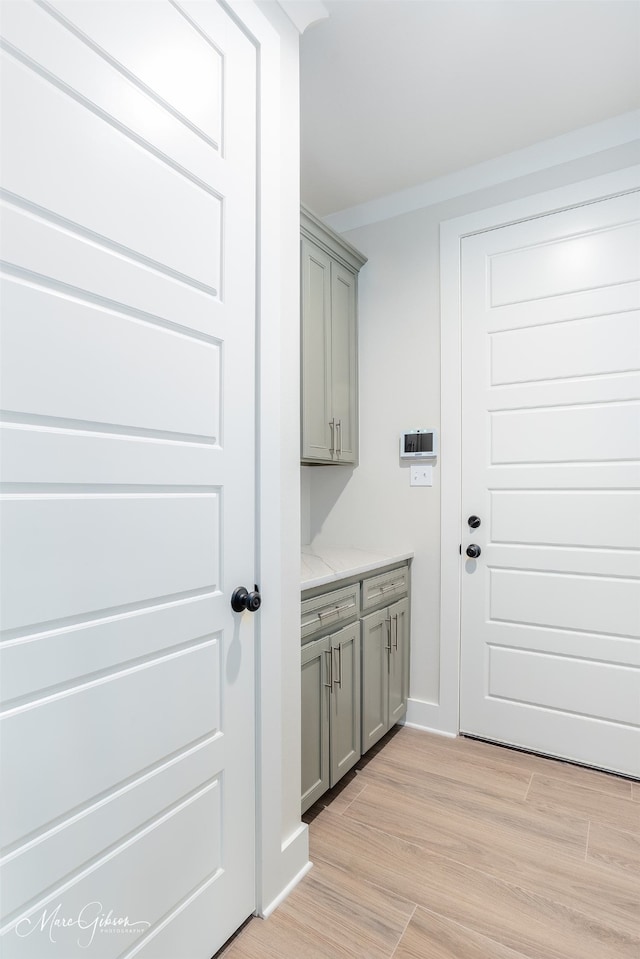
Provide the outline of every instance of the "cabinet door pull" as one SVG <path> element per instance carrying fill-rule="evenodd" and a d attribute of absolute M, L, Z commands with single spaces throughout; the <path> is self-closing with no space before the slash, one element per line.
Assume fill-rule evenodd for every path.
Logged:
<path fill-rule="evenodd" d="M 330 649 L 324 651 L 325 655 L 328 655 L 328 666 L 325 666 L 325 670 L 329 678 L 329 682 L 324 681 L 324 686 L 332 690 L 333 686 L 333 661 L 332 650 Z"/>
<path fill-rule="evenodd" d="M 394 648 L 397 652 L 398 648 L 398 614 L 394 614 L 395 628 L 395 635 Z"/>
<path fill-rule="evenodd" d="M 342 437 L 341 420 L 336 420 L 336 429 L 338 434 L 339 440 L 339 446 L 337 452 L 338 456 L 342 455 Z"/>
<path fill-rule="evenodd" d="M 330 432 L 331 436 L 330 443 L 330 452 L 332 456 L 335 452 L 335 444 L 334 440 L 335 428 L 336 428 L 334 418 L 329 421 Z"/>
<path fill-rule="evenodd" d="M 391 653 L 392 646 L 391 637 L 391 623 L 392 619 L 390 615 L 386 621 L 389 644 L 385 646 L 386 652 Z"/>
<path fill-rule="evenodd" d="M 342 686 L 342 646 L 341 643 L 338 647 L 334 647 L 334 651 L 338 653 L 338 673 L 337 678 L 333 681 L 341 690 Z"/>

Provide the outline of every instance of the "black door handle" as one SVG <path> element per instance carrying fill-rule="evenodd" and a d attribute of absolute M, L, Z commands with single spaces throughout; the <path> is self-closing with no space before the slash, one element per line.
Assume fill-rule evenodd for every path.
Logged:
<path fill-rule="evenodd" d="M 231 603 L 232 609 L 236 612 L 243 612 L 245 609 L 251 612 L 255 612 L 261 607 L 261 595 L 258 587 L 256 583 L 253 591 L 249 592 L 246 588 L 242 586 L 235 589 L 231 598 Z"/>
<path fill-rule="evenodd" d="M 470 544 L 466 550 L 466 554 L 469 558 L 476 559 L 481 555 L 481 547 L 475 544 Z"/>
<path fill-rule="evenodd" d="M 473 515 L 469 517 L 467 522 L 470 528 L 477 529 L 481 524 L 481 519 L 477 516 Z"/>

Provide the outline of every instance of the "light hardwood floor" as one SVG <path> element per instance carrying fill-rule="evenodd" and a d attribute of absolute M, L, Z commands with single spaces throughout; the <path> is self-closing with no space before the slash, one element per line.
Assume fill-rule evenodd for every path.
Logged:
<path fill-rule="evenodd" d="M 398 726 L 347 777 L 304 816 L 310 826 L 311 872 L 267 921 L 252 919 L 218 956 L 225 959 L 602 959 L 640 959 L 640 787 L 628 780 L 469 739 L 448 739 Z"/>

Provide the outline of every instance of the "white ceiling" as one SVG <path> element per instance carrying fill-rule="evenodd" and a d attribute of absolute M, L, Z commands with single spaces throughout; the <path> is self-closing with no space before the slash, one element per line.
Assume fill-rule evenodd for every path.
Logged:
<path fill-rule="evenodd" d="M 301 185 L 303 202 L 323 216 L 432 179 L 640 107 L 640 2 L 631 0 L 323 0 L 330 16 L 307 29 L 301 40 Z"/>

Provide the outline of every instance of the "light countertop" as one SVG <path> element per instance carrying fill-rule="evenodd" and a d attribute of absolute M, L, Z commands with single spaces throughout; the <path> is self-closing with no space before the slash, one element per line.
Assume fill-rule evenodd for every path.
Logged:
<path fill-rule="evenodd" d="M 370 572 L 382 567 L 405 561 L 414 557 L 412 551 L 393 553 L 346 547 L 317 547 L 303 546 L 301 552 L 301 589 L 304 590 L 334 582 L 346 578 Z"/>

